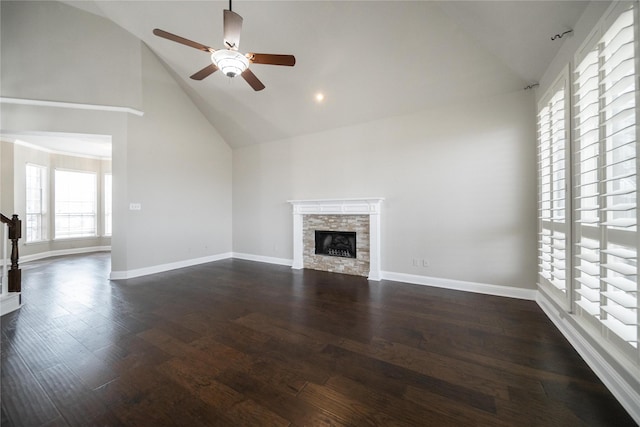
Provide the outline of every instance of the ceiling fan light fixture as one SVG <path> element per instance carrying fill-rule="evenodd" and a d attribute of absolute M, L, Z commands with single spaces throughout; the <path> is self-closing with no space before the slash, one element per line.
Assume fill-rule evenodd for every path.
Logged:
<path fill-rule="evenodd" d="M 216 50 L 211 56 L 211 59 L 213 63 L 222 73 L 231 78 L 241 74 L 249 67 L 249 60 L 242 54 L 234 50 L 226 49 Z"/>
<path fill-rule="evenodd" d="M 243 54 L 238 52 L 239 43 L 243 20 L 241 16 L 231 10 L 231 0 L 228 9 L 223 11 L 223 23 L 224 31 L 223 36 L 224 44 L 229 48 L 217 50 L 213 48 L 157 28 L 152 31 L 156 36 L 211 54 L 211 63 L 189 77 L 194 80 L 200 81 L 219 70 L 230 79 L 239 75 L 251 86 L 254 91 L 262 91 L 266 87 L 248 67 L 252 63 L 283 66 L 295 66 L 295 57 L 291 55 L 256 53 Z"/>

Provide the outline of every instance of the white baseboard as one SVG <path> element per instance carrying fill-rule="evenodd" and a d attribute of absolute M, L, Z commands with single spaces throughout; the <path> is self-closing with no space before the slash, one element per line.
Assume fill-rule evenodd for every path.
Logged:
<path fill-rule="evenodd" d="M 600 379 L 635 421 L 640 425 L 640 394 L 625 378 L 635 378 L 637 373 L 621 373 L 606 360 L 595 347 L 584 338 L 584 334 L 573 326 L 571 322 L 563 318 L 571 315 L 571 314 L 559 311 L 543 292 L 539 292 L 536 301 L 540 307 L 548 317 L 560 331 L 588 365 Z"/>
<path fill-rule="evenodd" d="M 288 266 L 292 266 L 293 261 L 290 259 L 279 258 L 248 254 L 244 253 L 239 253 L 233 252 L 232 255 L 233 258 L 252 261 L 267 263 Z"/>
<path fill-rule="evenodd" d="M 110 274 L 110 280 L 122 280 L 153 274 L 192 266 L 231 258 L 232 254 L 231 252 L 198 258 L 158 265 L 131 270 L 121 271 L 112 271 Z"/>
<path fill-rule="evenodd" d="M 536 299 L 537 290 L 511 287 L 462 281 L 401 273 L 382 271 L 380 276 L 384 280 L 389 280 L 436 287 L 457 290 L 486 294 L 490 295 L 510 297 L 519 299 L 534 300 Z M 268 263 L 288 266 L 292 266 L 294 260 L 242 253 L 232 252 L 232 258 Z"/>
<path fill-rule="evenodd" d="M 4 316 L 6 314 L 13 312 L 21 307 L 21 293 L 13 292 L 0 296 L 0 316 Z"/>
<path fill-rule="evenodd" d="M 529 300 L 536 300 L 537 289 L 528 289 L 463 281 L 439 278 L 401 273 L 382 271 L 382 279 L 435 287 L 497 296 L 501 296 Z"/>
<path fill-rule="evenodd" d="M 91 247 L 72 248 L 68 249 L 47 251 L 34 254 L 30 255 L 20 256 L 19 260 L 20 264 L 38 260 L 47 258 L 51 257 L 96 252 L 111 251 L 111 246 L 93 246 Z"/>

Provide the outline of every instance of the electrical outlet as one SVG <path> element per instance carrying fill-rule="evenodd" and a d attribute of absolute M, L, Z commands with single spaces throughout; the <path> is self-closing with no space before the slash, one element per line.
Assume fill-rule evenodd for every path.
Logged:
<path fill-rule="evenodd" d="M 418 267 L 419 263 L 418 265 L 418 259 L 413 259 L 413 262 L 412 263 L 414 267 Z"/>
<path fill-rule="evenodd" d="M 427 260 L 423 259 L 422 262 L 422 267 L 429 267 L 429 262 Z"/>

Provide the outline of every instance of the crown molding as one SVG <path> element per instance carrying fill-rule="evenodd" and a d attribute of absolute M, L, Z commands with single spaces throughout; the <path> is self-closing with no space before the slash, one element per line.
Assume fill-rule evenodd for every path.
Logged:
<path fill-rule="evenodd" d="M 142 117 L 145 112 L 129 107 L 91 104 L 65 102 L 28 99 L 4 97 L 0 97 L 0 103 L 5 104 L 11 104 L 48 107 L 63 108 L 86 110 L 93 110 L 111 112 L 116 112 L 127 113 Z"/>

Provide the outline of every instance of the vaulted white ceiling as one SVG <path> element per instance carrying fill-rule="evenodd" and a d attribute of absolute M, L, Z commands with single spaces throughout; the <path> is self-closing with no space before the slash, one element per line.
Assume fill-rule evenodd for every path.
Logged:
<path fill-rule="evenodd" d="M 262 92 L 254 92 L 241 78 L 229 79 L 218 72 L 201 81 L 192 81 L 189 76 L 211 62 L 206 53 L 154 36 L 151 30 L 159 28 L 215 48 L 222 48 L 222 10 L 229 7 L 226 1 L 71 1 L 64 2 L 109 19 L 145 42 L 169 68 L 187 93 L 232 147 L 255 144 L 421 110 L 474 98 L 521 90 L 539 79 L 565 40 L 550 41 L 552 36 L 572 28 L 589 2 L 574 1 L 233 1 L 233 10 L 244 18 L 240 52 L 295 54 L 298 63 L 293 68 L 254 64 L 251 68 L 266 86 Z M 326 95 L 323 103 L 317 103 L 313 98 L 318 91 Z"/>

